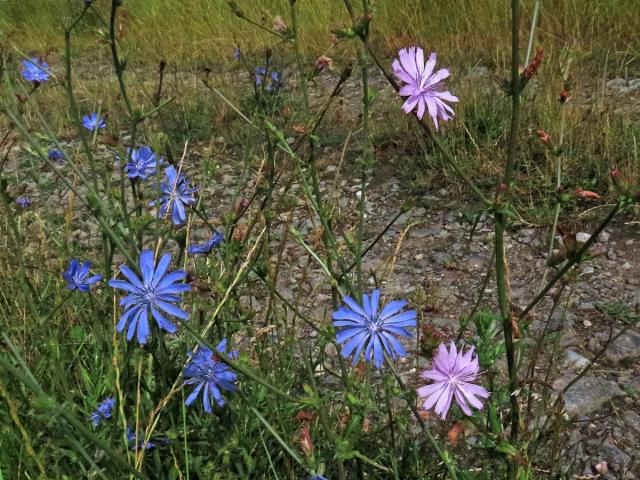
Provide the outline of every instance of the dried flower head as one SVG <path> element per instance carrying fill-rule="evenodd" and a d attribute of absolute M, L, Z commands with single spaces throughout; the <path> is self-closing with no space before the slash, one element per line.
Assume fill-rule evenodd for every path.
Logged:
<path fill-rule="evenodd" d="M 332 70 L 333 68 L 333 60 L 329 57 L 325 55 L 321 55 L 323 56 L 318 57 L 315 62 L 315 69 L 316 73 L 318 73 L 326 69 Z"/>
<path fill-rule="evenodd" d="M 282 33 L 286 32 L 288 30 L 288 26 L 280 15 L 276 15 L 273 19 L 273 30 L 277 32 Z"/>

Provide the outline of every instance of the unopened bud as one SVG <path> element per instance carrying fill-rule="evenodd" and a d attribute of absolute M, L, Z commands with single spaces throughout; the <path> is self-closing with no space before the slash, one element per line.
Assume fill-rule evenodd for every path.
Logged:
<path fill-rule="evenodd" d="M 535 54 L 528 66 L 523 70 L 522 76 L 525 82 L 531 79 L 535 74 L 539 68 L 541 64 L 542 60 L 544 56 L 544 49 L 541 47 L 536 50 Z"/>
<path fill-rule="evenodd" d="M 601 199 L 600 195 L 594 192 L 581 189 L 582 188 L 577 188 L 575 192 L 577 196 L 584 197 L 582 198 Z"/>
<path fill-rule="evenodd" d="M 539 138 L 543 143 L 548 144 L 551 142 L 551 138 L 549 134 L 547 134 L 544 130 L 540 129 L 536 130 L 536 133 Z"/>

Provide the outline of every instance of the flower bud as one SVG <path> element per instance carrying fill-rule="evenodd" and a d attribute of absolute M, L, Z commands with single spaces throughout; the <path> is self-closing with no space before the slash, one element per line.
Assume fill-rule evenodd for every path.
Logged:
<path fill-rule="evenodd" d="M 601 199 L 600 195 L 594 192 L 590 191 L 582 190 L 581 188 L 577 188 L 575 192 L 577 196 L 584 197 L 582 198 Z"/>
<path fill-rule="evenodd" d="M 325 55 L 321 55 L 323 56 L 318 57 L 315 62 L 315 73 L 319 73 L 326 69 L 332 70 L 333 68 L 333 60 L 329 57 Z"/>
<path fill-rule="evenodd" d="M 523 70 L 522 77 L 525 82 L 531 79 L 535 74 L 539 68 L 541 64 L 542 60 L 544 56 L 544 49 L 541 47 L 536 50 L 535 54 L 528 66 Z"/>

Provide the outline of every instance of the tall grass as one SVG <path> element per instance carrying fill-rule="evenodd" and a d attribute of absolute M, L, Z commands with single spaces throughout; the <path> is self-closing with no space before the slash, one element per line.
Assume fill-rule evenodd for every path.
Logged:
<path fill-rule="evenodd" d="M 135 61 L 154 62 L 164 58 L 183 67 L 228 61 L 236 44 L 256 52 L 275 42 L 248 24 L 239 24 L 224 0 L 137 0 L 125 3 L 120 13 L 127 52 Z M 505 66 L 508 50 L 509 10 L 506 2 L 499 0 L 474 1 L 470 0 L 378 0 L 373 6 L 373 13 L 377 27 L 371 39 L 385 54 L 393 54 L 398 48 L 417 40 L 427 48 L 439 51 L 469 66 L 469 61 Z M 544 45 L 551 52 L 566 45 L 575 45 L 581 57 L 592 58 L 602 62 L 608 56 L 612 70 L 620 72 L 639 70 L 637 35 L 640 25 L 640 13 L 634 0 L 567 0 L 542 2 L 541 20 L 537 32 L 537 42 Z M 25 51 L 43 51 L 45 46 L 61 51 L 61 27 L 77 10 L 78 0 L 8 0 L 0 3 L 0 30 L 8 40 Z M 309 56 L 328 54 L 332 56 L 349 56 L 352 52 L 352 43 L 334 45 L 331 31 L 346 24 L 347 16 L 339 0 L 305 0 L 299 2 L 300 42 L 301 49 Z M 287 15 L 289 2 L 283 0 L 239 1 L 240 9 L 270 28 L 276 15 Z M 79 51 L 90 56 L 100 41 L 94 31 L 104 27 L 97 18 L 92 18 L 83 24 L 76 43 Z M 102 9 L 108 4 L 108 0 L 96 0 L 95 4 Z M 530 21 L 528 11 L 524 13 L 524 22 Z"/>

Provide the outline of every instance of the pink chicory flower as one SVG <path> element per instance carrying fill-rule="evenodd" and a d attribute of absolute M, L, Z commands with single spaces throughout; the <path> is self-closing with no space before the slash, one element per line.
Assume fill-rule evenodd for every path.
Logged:
<path fill-rule="evenodd" d="M 490 396 L 489 392 L 481 386 L 474 384 L 479 371 L 478 359 L 472 347 L 465 353 L 457 351 L 455 344 L 451 342 L 449 351 L 444 344 L 440 345 L 433 362 L 433 369 L 424 371 L 420 376 L 433 382 L 416 390 L 419 397 L 427 397 L 422 407 L 426 410 L 433 409 L 444 420 L 454 399 L 465 415 L 472 416 L 471 406 L 477 409 L 482 409 L 482 403 L 478 397 L 486 399 Z"/>
<path fill-rule="evenodd" d="M 431 53 L 427 62 L 424 61 L 424 50 L 419 47 L 411 47 L 399 50 L 399 59 L 393 60 L 392 67 L 395 75 L 403 84 L 399 91 L 400 95 L 407 98 L 402 108 L 408 114 L 417 106 L 417 117 L 421 119 L 427 109 L 433 121 L 436 129 L 438 129 L 438 118 L 446 122 L 455 116 L 453 109 L 446 102 L 456 102 L 460 100 L 448 91 L 444 91 L 442 81 L 450 75 L 449 70 L 443 68 L 433 74 L 436 62 L 436 53 Z"/>

